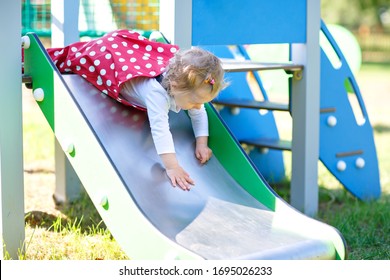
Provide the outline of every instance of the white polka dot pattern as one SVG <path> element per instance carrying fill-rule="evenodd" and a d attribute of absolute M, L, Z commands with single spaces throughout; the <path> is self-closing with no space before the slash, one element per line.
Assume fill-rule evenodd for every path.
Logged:
<path fill-rule="evenodd" d="M 157 42 L 150 41 L 136 32 L 131 30 L 117 30 L 106 34 L 101 38 L 85 42 L 77 42 L 64 48 L 51 48 L 47 50 L 51 58 L 55 63 L 61 73 L 68 72 L 72 72 L 83 77 L 100 90 L 105 93 L 121 102 L 123 101 L 119 98 L 120 85 L 130 79 L 141 76 L 146 77 L 154 77 L 160 75 L 165 69 L 169 61 L 179 49 L 177 45 L 169 45 Z"/>

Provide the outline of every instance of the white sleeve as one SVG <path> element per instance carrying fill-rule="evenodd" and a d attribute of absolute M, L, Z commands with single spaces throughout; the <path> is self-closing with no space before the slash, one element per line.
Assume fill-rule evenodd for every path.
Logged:
<path fill-rule="evenodd" d="M 209 136 L 208 120 L 207 113 L 203 104 L 200 109 L 192 109 L 188 110 L 188 113 L 191 119 L 192 124 L 195 137 L 204 136 Z"/>
<path fill-rule="evenodd" d="M 168 114 L 169 110 L 169 101 L 166 93 L 161 91 L 158 87 L 154 87 L 145 88 L 145 92 L 143 94 L 144 99 L 150 124 L 153 140 L 158 154 L 171 153 L 175 153 L 174 143 L 172 135 L 170 131 Z"/>

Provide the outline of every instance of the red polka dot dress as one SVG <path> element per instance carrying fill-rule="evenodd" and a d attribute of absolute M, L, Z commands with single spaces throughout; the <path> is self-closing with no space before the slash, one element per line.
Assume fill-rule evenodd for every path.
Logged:
<path fill-rule="evenodd" d="M 71 72 L 80 75 L 101 91 L 115 99 L 127 105 L 132 105 L 119 97 L 120 89 L 121 84 L 135 77 L 155 77 L 164 72 L 170 60 L 178 50 L 179 46 L 150 41 L 135 31 L 129 30 L 117 30 L 106 34 L 100 38 L 92 40 L 88 42 L 77 42 L 64 48 L 51 48 L 47 50 L 51 58 L 61 73 Z"/>

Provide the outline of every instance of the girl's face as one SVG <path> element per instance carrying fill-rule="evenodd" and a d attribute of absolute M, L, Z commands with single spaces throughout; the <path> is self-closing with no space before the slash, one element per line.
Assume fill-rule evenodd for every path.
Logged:
<path fill-rule="evenodd" d="M 195 109 L 200 109 L 203 104 L 211 101 L 213 98 L 210 94 L 210 88 L 208 87 L 199 87 L 198 89 L 190 91 L 182 92 L 176 92 L 172 88 L 171 93 L 175 100 L 177 106 L 184 110 Z"/>

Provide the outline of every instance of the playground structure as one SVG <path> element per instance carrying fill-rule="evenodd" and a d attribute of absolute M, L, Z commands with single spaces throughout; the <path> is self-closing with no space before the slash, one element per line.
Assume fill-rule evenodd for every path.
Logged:
<path fill-rule="evenodd" d="M 72 74 L 68 75 L 59 73 L 36 36 L 29 34 L 25 39 L 25 75 L 31 77 L 33 92 L 42 111 L 104 221 L 125 252 L 134 259 L 345 259 L 345 246 L 342 238 L 335 229 L 301 214 L 277 197 L 258 173 L 211 105 L 207 106 L 210 123 L 210 145 L 216 156 L 206 165 L 200 167 L 193 155 L 193 138 L 190 121 L 184 112 L 170 115 L 171 130 L 176 143 L 178 159 L 198 184 L 188 193 L 171 187 L 160 164 L 154 147 L 145 113 L 126 107 L 103 95 L 79 76 Z"/>
<path fill-rule="evenodd" d="M 194 193 L 198 198 L 190 198 L 191 206 L 178 206 L 177 193 L 169 189 L 154 164 L 156 160 L 146 161 L 142 179 L 150 177 L 144 187 L 161 186 L 164 191 L 154 203 L 162 203 L 166 221 L 156 214 L 156 208 L 143 197 L 132 186 L 134 178 L 124 178 L 121 168 L 128 168 L 114 159 L 116 151 L 109 152 L 110 144 L 104 140 L 104 128 L 101 133 L 93 124 L 96 113 L 88 113 L 82 102 L 82 94 L 90 92 L 89 98 L 97 95 L 77 77 L 59 75 L 45 56 L 37 38 L 30 34 L 31 49 L 26 49 L 25 74 L 31 76 L 34 92 L 38 89 L 44 89 L 45 99 L 39 103 L 63 149 L 68 152 L 68 157 L 103 218 L 124 250 L 136 258 L 165 258 L 169 255 L 175 258 L 253 258 L 257 259 L 266 258 L 345 258 L 345 246 L 341 237 L 336 230 L 302 215 L 290 207 L 275 194 L 257 170 L 261 168 L 261 164 L 256 164 L 252 154 L 250 161 L 238 145 L 236 139 L 243 142 L 239 135 L 232 127 L 238 118 L 231 123 L 223 115 L 243 116 L 242 111 L 257 109 L 274 109 L 272 105 L 248 98 L 241 100 L 241 104 L 227 104 L 223 93 L 217 102 L 227 107 L 238 107 L 244 105 L 239 114 L 231 114 L 232 110 L 226 108 L 221 111 L 222 121 L 212 106 L 208 106 L 211 128 L 210 142 L 217 160 L 204 170 L 196 170 L 200 181 L 204 183 L 204 193 L 200 188 Z M 242 77 L 233 78 L 238 71 L 256 71 L 271 66 L 286 70 L 291 73 L 290 82 L 292 88 L 291 103 L 286 111 L 290 111 L 293 116 L 293 140 L 292 144 L 293 166 L 305 166 L 293 170 L 291 186 L 292 205 L 309 215 L 314 215 L 318 206 L 317 163 L 319 156 L 320 105 L 319 87 L 320 71 L 319 67 L 320 51 L 318 44 L 318 30 L 320 30 L 319 3 L 302 1 L 292 4 L 288 0 L 272 4 L 265 1 L 248 1 L 247 8 L 257 5 L 270 12 L 281 5 L 280 16 L 287 17 L 291 10 L 298 11 L 290 22 L 279 24 L 277 32 L 269 33 L 267 26 L 274 26 L 279 19 L 260 19 L 252 24 L 265 27 L 255 32 L 244 32 L 232 37 L 232 28 L 228 23 L 235 12 L 234 5 L 238 5 L 238 1 L 231 1 L 232 6 L 217 2 L 187 1 L 160 1 L 160 29 L 177 44 L 185 48 L 194 45 L 200 45 L 213 51 L 222 58 L 235 58 L 233 53 L 223 45 L 237 45 L 261 43 L 290 43 L 292 62 L 287 65 L 271 65 L 224 61 L 225 67 L 233 82 L 242 83 Z M 64 103 L 76 119 L 73 123 L 85 123 L 87 128 L 82 131 L 89 131 L 99 144 L 92 150 L 80 147 L 76 139 L 81 139 L 80 127 L 69 127 L 60 112 Z M 219 244 L 213 236 L 206 240 L 201 233 L 202 229 L 210 228 L 210 219 L 213 224 L 226 224 L 243 230 L 226 234 Z M 96 168 L 108 173 L 105 177 L 119 181 L 105 184 L 94 181 L 84 162 L 97 154 L 101 155 L 94 162 L 103 163 Z M 178 134 L 183 151 L 183 161 L 189 157 L 184 143 L 188 141 L 188 125 L 173 118 L 173 131 Z M 240 248 L 253 247 L 253 251 L 244 249 L 231 256 L 224 251 L 231 241 L 246 233 L 251 237 L 246 242 L 238 244 Z M 127 130 L 139 137 L 137 129 L 145 130 L 142 123 L 130 123 L 114 129 L 121 135 Z M 128 239 L 154 242 L 153 252 L 135 245 Z M 277 130 L 271 115 L 265 129 L 277 136 Z M 257 227 L 245 228 L 245 223 L 239 221 L 249 217 L 254 221 Z M 270 243 L 259 243 L 256 237 L 257 232 L 263 232 Z M 187 217 L 176 217 L 173 212 L 191 208 Z M 120 225 L 115 217 L 123 217 L 124 213 L 131 222 Z M 220 25 L 209 25 L 216 16 L 224 21 Z M 241 26 L 247 16 L 237 16 L 236 26 Z M 364 161 L 363 167 L 376 161 L 376 157 Z M 3 235 L 9 234 L 4 226 L 4 215 L 2 215 Z M 367 153 L 360 151 L 346 156 L 359 156 Z M 115 185 L 109 194 L 104 188 L 108 185 Z M 53 77 L 53 84 L 41 78 L 48 76 Z M 150 157 L 152 149 L 148 146 L 144 151 Z M 358 96 L 354 79 L 348 76 Z M 228 213 L 226 220 L 220 216 L 221 212 Z M 279 241 L 284 240 L 282 247 L 274 246 Z M 3 205 L 2 211 L 15 208 Z M 76 149 L 77 155 L 72 157 L 72 147 Z M 10 238 L 11 243 L 7 243 L 16 245 L 14 238 Z M 241 210 L 247 217 L 237 215 Z M 331 104 L 332 112 L 339 112 Z M 232 192 L 225 193 L 228 185 Z M 76 88 L 83 88 L 78 95 Z M 307 91 L 319 94 L 307 95 Z M 379 196 L 376 192 L 369 198 Z M 250 195 L 241 192 L 244 188 Z M 229 148 L 227 153 L 221 146 Z M 224 170 L 215 174 L 213 170 Z M 280 154 L 275 153 L 277 162 Z M 107 159 L 113 166 L 106 165 Z M 214 174 L 215 178 L 206 174 Z M 229 128 L 224 127 L 225 121 Z M 33 62 L 39 59 L 41 63 Z M 2 198 L 4 193 L 2 184 Z"/>

